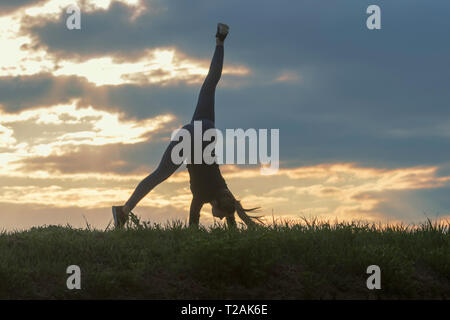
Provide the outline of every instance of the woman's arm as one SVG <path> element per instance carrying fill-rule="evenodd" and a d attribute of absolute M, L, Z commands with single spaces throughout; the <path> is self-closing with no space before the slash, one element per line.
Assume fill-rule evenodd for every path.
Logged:
<path fill-rule="evenodd" d="M 189 222 L 189 226 L 197 226 L 199 225 L 200 213 L 202 207 L 204 203 L 197 198 L 195 197 L 194 196 L 191 202 L 190 211 Z"/>

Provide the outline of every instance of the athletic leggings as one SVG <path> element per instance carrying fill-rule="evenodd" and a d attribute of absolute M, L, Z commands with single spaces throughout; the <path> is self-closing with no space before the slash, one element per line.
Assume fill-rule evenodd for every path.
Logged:
<path fill-rule="evenodd" d="M 199 121 L 212 122 L 213 126 L 215 119 L 214 107 L 215 97 L 215 90 L 221 76 L 224 56 L 224 49 L 223 45 L 216 45 L 215 51 L 210 66 L 208 74 L 201 88 L 196 108 L 193 116 L 191 122 L 183 127 L 185 129 L 193 133 L 193 121 Z M 179 141 L 171 141 L 169 145 L 166 149 L 158 166 L 153 172 L 140 182 L 126 204 L 131 210 L 137 205 L 139 201 L 143 198 L 154 188 L 159 184 L 171 176 L 178 168 L 182 164 L 173 164 L 171 157 L 171 153 L 173 148 Z"/>

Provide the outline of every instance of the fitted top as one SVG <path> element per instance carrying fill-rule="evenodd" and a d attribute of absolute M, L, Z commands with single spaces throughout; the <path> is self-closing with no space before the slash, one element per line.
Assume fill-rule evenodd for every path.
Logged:
<path fill-rule="evenodd" d="M 220 171 L 218 163 L 208 164 L 204 163 L 203 158 L 201 164 L 194 164 L 191 160 L 191 164 L 187 164 L 187 168 L 190 176 L 190 188 L 194 197 L 205 203 L 210 202 L 214 199 L 218 191 L 228 187 Z M 204 119 L 202 121 L 202 133 L 209 129 L 214 128 L 214 122 Z M 204 148 L 212 142 L 210 141 L 203 141 L 202 146 L 202 155 Z M 194 144 L 192 138 L 191 155 L 194 155 Z M 193 131 L 192 124 L 190 124 L 188 129 L 192 132 Z"/>

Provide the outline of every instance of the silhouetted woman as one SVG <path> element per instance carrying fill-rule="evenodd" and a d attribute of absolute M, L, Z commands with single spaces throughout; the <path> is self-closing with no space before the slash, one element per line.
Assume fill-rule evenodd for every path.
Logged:
<path fill-rule="evenodd" d="M 190 208 L 189 225 L 198 225 L 202 206 L 206 203 L 211 203 L 213 215 L 221 219 L 226 218 L 228 225 L 236 226 L 234 214 L 236 210 L 237 214 L 248 226 L 254 224 L 253 219 L 245 213 L 255 209 L 244 209 L 229 190 L 225 181 L 221 174 L 218 164 L 205 164 L 202 159 L 202 164 L 187 164 L 190 177 L 190 187 L 193 197 Z M 200 121 L 202 125 L 202 132 L 215 127 L 214 104 L 215 90 L 221 76 L 224 56 L 224 40 L 228 34 L 229 26 L 219 23 L 217 27 L 215 51 L 208 74 L 201 88 L 196 108 L 191 122 L 183 127 L 193 135 L 194 121 Z M 173 174 L 181 164 L 174 164 L 171 158 L 172 149 L 178 142 L 172 140 L 163 155 L 159 165 L 151 174 L 141 181 L 125 205 L 112 207 L 115 226 L 119 228 L 124 226 L 132 209 L 155 187 Z"/>

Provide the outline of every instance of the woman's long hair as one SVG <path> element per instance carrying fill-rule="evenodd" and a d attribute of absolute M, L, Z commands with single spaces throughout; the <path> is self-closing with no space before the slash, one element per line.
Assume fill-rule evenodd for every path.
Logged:
<path fill-rule="evenodd" d="M 265 223 L 261 220 L 262 216 L 250 216 L 246 213 L 249 212 L 256 212 L 261 207 L 257 207 L 248 209 L 243 208 L 240 201 L 236 200 L 235 201 L 235 208 L 237 213 L 239 217 L 247 226 L 248 227 L 254 227 L 261 224 Z"/>
<path fill-rule="evenodd" d="M 228 223 L 235 226 L 236 224 L 234 216 L 235 212 L 236 212 L 240 219 L 249 227 L 254 227 L 264 223 L 261 216 L 250 216 L 246 213 L 251 212 L 256 212 L 261 207 L 257 207 L 248 209 L 243 208 L 240 201 L 236 199 L 231 191 L 227 188 L 222 190 L 217 197 L 219 208 L 228 213 L 227 220 Z"/>

